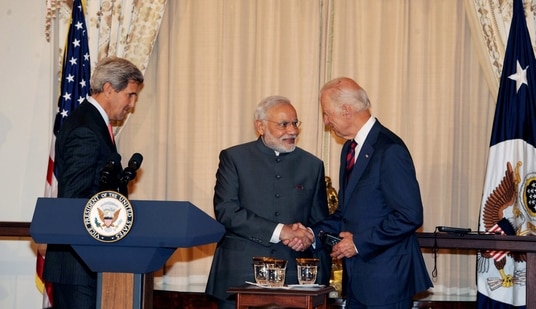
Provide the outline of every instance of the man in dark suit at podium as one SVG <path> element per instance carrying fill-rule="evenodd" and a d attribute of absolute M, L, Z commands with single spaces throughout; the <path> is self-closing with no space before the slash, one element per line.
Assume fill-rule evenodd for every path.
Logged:
<path fill-rule="evenodd" d="M 126 59 L 111 57 L 102 60 L 98 63 L 92 75 L 90 84 L 91 95 L 72 112 L 62 126 L 57 135 L 55 147 L 55 163 L 57 167 L 58 191 L 58 197 L 67 198 L 89 198 L 101 190 L 100 175 L 103 168 L 109 160 L 116 160 L 117 170 L 121 172 L 121 164 L 119 155 L 111 132 L 109 128 L 110 121 L 121 121 L 133 110 L 144 79 L 143 75 L 137 67 Z M 89 269 L 72 248 L 67 245 L 47 245 L 44 271 L 44 280 L 53 284 L 53 309 L 92 309 L 96 308 L 96 287 L 97 275 Z"/>
<path fill-rule="evenodd" d="M 256 108 L 254 124 L 259 136 L 257 140 L 223 150 L 220 154 L 215 186 L 214 205 L 216 219 L 225 226 L 226 231 L 222 239 L 217 245 L 205 293 L 217 297 L 220 309 L 235 308 L 235 303 L 227 292 L 229 288 L 242 285 L 247 281 L 254 281 L 252 256 L 269 257 L 288 260 L 285 283 L 297 283 L 296 257 L 311 257 L 311 251 L 302 251 L 311 244 L 313 236 L 307 229 L 293 229 L 292 224 L 299 222 L 309 226 L 328 216 L 328 211 L 323 161 L 296 146 L 300 123 L 295 110 L 287 98 L 279 96 L 270 96 L 260 102 Z M 330 266 L 329 255 L 320 261 L 325 263 L 320 268 L 324 275 L 318 277 L 325 284 L 329 280 Z M 284 244 L 289 240 L 299 240 L 288 243 L 289 247 Z"/>

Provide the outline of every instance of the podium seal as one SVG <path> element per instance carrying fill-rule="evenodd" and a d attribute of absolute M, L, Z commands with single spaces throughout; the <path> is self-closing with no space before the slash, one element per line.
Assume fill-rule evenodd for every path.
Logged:
<path fill-rule="evenodd" d="M 90 236 L 99 241 L 104 242 L 117 242 L 128 234 L 132 227 L 134 215 L 133 209 L 128 199 L 123 195 L 114 191 L 101 191 L 89 199 L 84 209 L 83 217 L 84 225 Z"/>

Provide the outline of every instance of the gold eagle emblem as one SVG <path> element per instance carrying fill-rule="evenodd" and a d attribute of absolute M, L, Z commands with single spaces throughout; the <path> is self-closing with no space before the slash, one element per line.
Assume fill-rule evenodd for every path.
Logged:
<path fill-rule="evenodd" d="M 120 212 L 121 209 L 117 209 L 116 211 L 112 213 L 111 211 L 105 211 L 99 208 L 98 211 L 99 217 L 103 223 L 105 227 L 109 228 L 110 227 L 115 227 L 115 221 L 118 219 Z"/>

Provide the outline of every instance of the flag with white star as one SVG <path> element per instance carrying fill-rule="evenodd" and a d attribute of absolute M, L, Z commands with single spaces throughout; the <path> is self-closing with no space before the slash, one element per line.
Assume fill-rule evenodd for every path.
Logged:
<path fill-rule="evenodd" d="M 58 105 L 58 111 L 54 125 L 54 134 L 57 134 L 63 123 L 69 115 L 80 103 L 84 101 L 89 92 L 90 68 L 90 60 L 88 44 L 87 31 L 84 14 L 80 0 L 75 0 L 73 6 L 72 20 L 68 35 L 68 39 L 66 49 L 62 70 L 61 89 Z"/>
<path fill-rule="evenodd" d="M 522 0 L 513 0 L 513 12 L 503 65 L 492 130 L 487 169 L 480 211 L 479 232 L 523 236 L 536 234 L 536 60 L 526 22 Z M 495 250 L 478 252 L 477 269 L 477 305 L 478 309 L 489 308 L 499 309 L 508 308 L 526 308 L 526 253 Z"/>
<path fill-rule="evenodd" d="M 54 124 L 47 173 L 45 192 L 46 197 L 57 197 L 57 184 L 54 160 L 54 155 L 55 137 L 66 119 L 70 114 L 89 94 L 90 68 L 90 60 L 88 42 L 88 34 L 85 21 L 84 11 L 82 5 L 81 0 L 74 0 L 72 12 L 72 17 L 65 46 L 62 70 L 60 92 L 58 100 L 58 108 Z M 42 272 L 44 264 L 44 257 L 38 252 L 36 268 L 36 285 L 43 295 L 43 308 L 47 308 L 51 307 L 53 302 L 52 295 L 52 287 L 50 283 L 44 281 L 42 277 Z"/>

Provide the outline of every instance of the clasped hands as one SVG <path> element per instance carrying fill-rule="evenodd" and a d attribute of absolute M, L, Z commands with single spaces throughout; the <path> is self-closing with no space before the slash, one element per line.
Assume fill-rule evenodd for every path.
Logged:
<path fill-rule="evenodd" d="M 306 227 L 300 223 L 296 223 L 292 224 L 285 224 L 282 229 L 280 234 L 280 238 L 283 244 L 287 246 L 296 251 L 304 251 L 309 248 L 314 241 L 314 234 Z"/>

